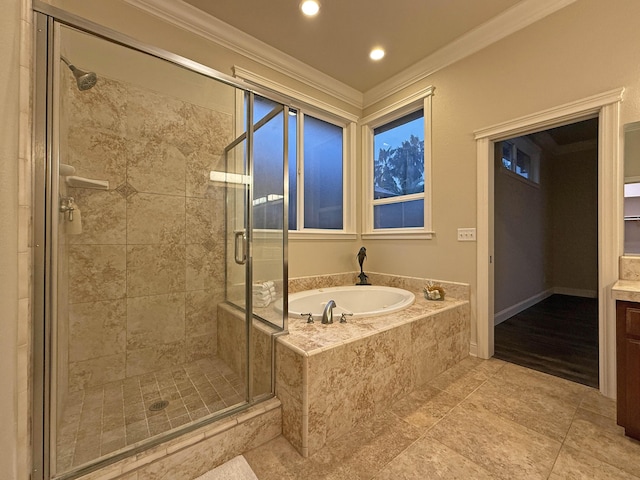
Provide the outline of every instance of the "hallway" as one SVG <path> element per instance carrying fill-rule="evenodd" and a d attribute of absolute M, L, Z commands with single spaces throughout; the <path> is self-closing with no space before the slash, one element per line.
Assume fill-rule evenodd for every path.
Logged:
<path fill-rule="evenodd" d="M 501 323 L 494 329 L 495 357 L 500 359 L 598 389 L 598 300 L 594 298 L 587 298 L 562 295 L 553 295 Z"/>

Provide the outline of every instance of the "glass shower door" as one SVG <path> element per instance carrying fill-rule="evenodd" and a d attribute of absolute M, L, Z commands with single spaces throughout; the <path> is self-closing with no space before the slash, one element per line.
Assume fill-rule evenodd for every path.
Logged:
<path fill-rule="evenodd" d="M 257 396 L 272 393 L 272 328 L 255 335 L 252 328 L 252 271 L 251 174 L 253 123 L 246 90 L 137 50 L 50 20 L 42 24 L 53 32 L 45 35 L 53 76 L 49 78 L 46 141 L 51 148 L 40 173 L 50 179 L 46 186 L 49 262 L 47 266 L 51 303 L 46 309 L 43 330 L 51 332 L 51 342 L 45 342 L 45 419 L 47 436 L 44 459 L 51 477 L 72 477 L 98 463 L 124 457 L 130 452 L 162 441 L 165 437 L 253 404 Z M 240 316 L 229 306 L 231 301 L 241 306 Z M 255 389 L 257 374 L 264 381 Z M 254 354 L 259 343 L 261 355 Z"/>

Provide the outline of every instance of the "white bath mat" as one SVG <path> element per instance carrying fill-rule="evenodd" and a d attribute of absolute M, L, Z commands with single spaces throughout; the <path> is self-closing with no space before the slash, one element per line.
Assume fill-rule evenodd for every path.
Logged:
<path fill-rule="evenodd" d="M 242 455 L 239 455 L 210 471 L 193 480 L 258 480 L 258 479 L 251 468 Z"/>

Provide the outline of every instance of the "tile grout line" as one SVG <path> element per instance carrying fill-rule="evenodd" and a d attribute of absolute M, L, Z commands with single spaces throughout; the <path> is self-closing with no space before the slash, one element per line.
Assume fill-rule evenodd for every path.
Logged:
<path fill-rule="evenodd" d="M 409 444 L 406 448 L 401 451 L 388 462 L 383 465 L 380 469 L 370 480 L 374 480 L 380 473 L 387 466 L 410 449 L 414 445 L 419 441 L 425 438 L 428 433 L 438 424 L 448 416 L 453 410 L 459 406 L 488 381 L 498 372 L 504 368 L 504 364 L 490 376 L 486 379 L 471 392 L 453 406 L 443 415 L 432 424 L 426 428 L 422 434 L 415 440 Z M 486 471 L 486 469 L 461 453 L 453 450 L 458 454 L 477 466 Z M 413 426 L 413 425 L 397 415 L 394 411 L 389 412 L 400 421 L 408 425 Z M 443 393 L 451 394 L 447 391 L 434 386 L 431 387 Z M 436 439 L 432 439 L 447 448 L 449 447 Z M 474 367 L 473 369 L 469 369 L 465 374 L 469 373 L 476 368 Z M 412 392 L 404 396 L 406 397 Z M 427 382 L 424 385 L 431 383 Z M 430 381 L 435 380 L 436 377 Z"/>

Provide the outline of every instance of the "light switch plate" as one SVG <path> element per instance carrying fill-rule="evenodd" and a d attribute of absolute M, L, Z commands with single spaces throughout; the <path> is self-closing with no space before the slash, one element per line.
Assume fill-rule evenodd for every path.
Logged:
<path fill-rule="evenodd" d="M 476 228 L 458 228 L 457 233 L 457 237 L 458 241 L 476 241 Z"/>

